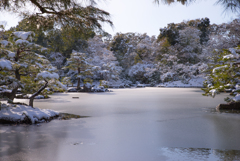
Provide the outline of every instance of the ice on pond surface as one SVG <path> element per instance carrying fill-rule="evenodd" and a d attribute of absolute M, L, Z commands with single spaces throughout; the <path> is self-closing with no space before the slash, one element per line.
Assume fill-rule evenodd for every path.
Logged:
<path fill-rule="evenodd" d="M 41 161 L 49 160 L 58 161 L 74 160 L 99 161 L 143 161 L 202 160 L 224 160 L 223 157 L 231 156 L 239 158 L 240 143 L 239 114 L 213 112 L 209 109 L 215 108 L 218 103 L 224 103 L 225 94 L 220 94 L 213 98 L 200 96 L 203 92 L 199 89 L 195 88 L 170 88 L 146 87 L 144 88 L 122 89 L 113 89 L 113 92 L 107 93 L 58 93 L 51 95 L 51 99 L 38 99 L 33 102 L 39 109 L 49 109 L 63 113 L 68 113 L 81 116 L 90 116 L 85 118 L 65 120 L 54 120 L 46 124 L 27 126 L 22 125 L 16 126 L 6 126 L 0 125 L 0 155 L 2 160 L 26 160 L 33 159 Z M 79 99 L 74 99 L 71 97 L 79 97 Z"/>
<path fill-rule="evenodd" d="M 217 161 L 221 160 L 228 161 L 235 161 L 240 160 L 240 151 L 238 150 L 225 150 L 206 148 L 171 148 L 165 147 L 159 149 L 159 155 L 160 155 L 164 156 L 167 161 L 176 161 L 174 160 L 183 161 Z"/>

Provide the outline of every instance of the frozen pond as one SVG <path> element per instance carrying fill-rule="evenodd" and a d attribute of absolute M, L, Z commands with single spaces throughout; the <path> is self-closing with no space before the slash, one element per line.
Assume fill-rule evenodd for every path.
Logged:
<path fill-rule="evenodd" d="M 240 125 L 240 115 L 236 114 L 220 113 L 212 111 L 219 102 L 224 103 L 223 99 L 226 95 L 218 95 L 214 98 L 201 96 L 202 93 L 200 89 L 188 88 L 145 88 L 141 89 L 113 89 L 113 92 L 107 93 L 78 93 L 56 94 L 52 95 L 50 100 L 35 100 L 34 104 L 36 107 L 52 109 L 60 112 L 71 113 L 83 116 L 89 116 L 91 117 L 69 120 L 55 120 L 48 123 L 44 123 L 39 126 L 35 125 L 24 125 L 12 126 L 0 125 L 0 160 L 6 161 L 10 160 L 33 161 L 116 161 L 139 161 L 192 160 L 240 160 Z M 74 99 L 71 97 L 79 97 L 79 99 Z"/>

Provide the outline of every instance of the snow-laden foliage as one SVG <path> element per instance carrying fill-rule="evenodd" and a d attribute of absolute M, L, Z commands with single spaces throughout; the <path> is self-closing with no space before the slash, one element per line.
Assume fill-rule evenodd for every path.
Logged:
<path fill-rule="evenodd" d="M 201 77 L 203 73 L 207 68 L 208 67 L 207 64 L 201 63 L 196 64 L 192 65 L 186 64 L 178 64 L 174 62 L 172 66 L 167 69 L 167 68 L 162 67 L 159 69 L 162 69 L 162 74 L 160 77 L 160 78 L 162 82 L 175 81 L 180 80 L 184 83 L 188 84 L 188 83 L 191 79 L 201 75 Z"/>
<path fill-rule="evenodd" d="M 49 54 L 49 58 L 48 58 L 53 66 L 55 66 L 59 69 L 61 69 L 63 65 L 63 62 L 65 58 L 60 52 L 52 52 Z"/>
<path fill-rule="evenodd" d="M 128 74 L 129 77 L 134 81 L 138 81 L 142 83 L 155 83 L 155 84 L 158 82 L 154 82 L 158 77 L 159 79 L 159 71 L 156 64 L 152 64 L 148 62 L 141 62 L 143 63 L 138 63 L 132 66 L 129 71 Z"/>
<path fill-rule="evenodd" d="M 0 59 L 0 66 L 1 70 L 7 69 L 8 70 L 12 70 L 12 65 L 11 61 L 4 59 Z"/>
<path fill-rule="evenodd" d="M 36 36 L 35 35 L 34 33 L 30 31 L 29 32 L 19 31 L 15 31 L 17 32 L 13 32 L 12 34 L 21 39 L 19 39 L 19 40 L 23 39 L 21 40 L 27 40 L 28 39 L 32 40 L 32 36 Z"/>
<path fill-rule="evenodd" d="M 108 50 L 106 45 L 99 36 L 95 36 L 95 37 L 89 40 L 88 43 L 87 54 L 88 52 L 88 61 L 90 65 L 91 63 L 93 73 L 92 78 L 95 79 L 102 79 L 110 81 L 113 80 L 118 80 L 119 78 L 119 74 L 121 73 L 122 69 L 123 68 L 118 65 L 118 61 L 116 61 L 116 57 L 114 55 L 112 51 Z"/>
<path fill-rule="evenodd" d="M 235 47 L 237 48 L 233 48 L 225 49 L 217 54 L 221 57 L 218 60 L 212 64 L 209 65 L 209 72 L 206 78 L 204 91 L 206 96 L 210 95 L 214 97 L 217 93 L 224 92 L 232 92 L 231 94 L 235 96 L 236 94 L 236 98 L 231 99 L 226 97 L 226 101 L 239 101 L 238 96 L 240 92 L 239 83 L 240 85 L 240 72 L 239 74 L 240 68 L 239 51 L 240 47 Z"/>
<path fill-rule="evenodd" d="M 92 75 L 91 66 L 87 61 L 87 57 L 85 53 L 78 52 L 74 50 L 69 59 L 67 59 L 67 64 L 65 68 L 69 69 L 69 71 L 67 75 L 69 75 L 77 80 L 77 88 L 80 88 L 80 83 L 81 79 L 87 78 L 88 77 Z"/>
<path fill-rule="evenodd" d="M 47 71 L 43 71 L 37 74 L 37 78 L 48 79 L 58 79 L 59 77 L 60 76 L 56 73 L 51 73 Z"/>
<path fill-rule="evenodd" d="M 0 76 L 2 84 L 4 81 L 8 85 L 8 89 L 10 94 L 6 95 L 9 100 L 13 100 L 19 87 L 23 94 L 33 93 L 30 99 L 30 106 L 33 106 L 33 98 L 41 93 L 44 95 L 48 93 L 46 90 L 44 91 L 45 87 L 53 85 L 54 87 L 60 83 L 53 83 L 58 81 L 58 74 L 56 74 L 56 68 L 52 66 L 50 62 L 46 58 L 45 56 L 36 53 L 33 51 L 39 51 L 40 54 L 42 47 L 31 42 L 35 33 L 31 32 L 17 31 L 19 32 L 13 32 L 11 36 L 9 37 L 7 41 L 12 42 L 7 45 L 1 46 L 0 56 L 1 56 L 0 63 L 2 68 L 0 72 L 8 76 L 8 81 Z M 4 97 L 4 90 L 0 93 L 2 93 Z"/>
<path fill-rule="evenodd" d="M 64 82 L 67 84 L 71 83 L 68 81 L 70 80 L 72 84 L 77 82 L 77 88 L 80 88 L 80 82 L 86 83 L 90 83 L 94 80 L 100 81 L 98 80 L 114 81 L 119 79 L 119 76 L 122 71 L 122 67 L 120 67 L 118 62 L 113 54 L 113 52 L 107 49 L 107 45 L 105 44 L 100 36 L 96 36 L 93 38 L 88 40 L 88 48 L 83 52 L 73 51 L 70 58 L 68 60 L 67 58 L 67 63 L 64 69 L 69 69 L 66 74 L 67 78 L 65 79 L 64 77 Z"/>

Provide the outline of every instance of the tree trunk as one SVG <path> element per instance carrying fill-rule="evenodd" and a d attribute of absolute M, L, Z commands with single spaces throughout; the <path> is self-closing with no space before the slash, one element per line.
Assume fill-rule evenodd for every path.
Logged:
<path fill-rule="evenodd" d="M 80 78 L 78 78 L 77 81 L 77 89 L 81 88 L 80 87 Z"/>
<path fill-rule="evenodd" d="M 77 89 L 80 89 L 80 78 L 78 78 L 77 81 L 78 81 L 77 84 Z M 80 68 L 78 68 L 78 77 L 80 73 L 81 72 Z"/>
<path fill-rule="evenodd" d="M 29 106 L 33 107 L 33 105 L 34 97 L 30 97 L 29 100 Z"/>
<path fill-rule="evenodd" d="M 8 98 L 12 101 L 14 100 L 16 94 L 19 87 L 18 86 L 14 88 Z M 20 81 L 20 76 L 19 69 L 16 69 L 15 71 L 15 75 L 16 79 Z"/>
<path fill-rule="evenodd" d="M 17 92 L 18 87 L 17 87 L 13 89 L 9 96 L 9 98 L 12 102 L 13 101 Z"/>
<path fill-rule="evenodd" d="M 44 86 L 43 86 L 35 93 L 29 98 L 29 106 L 33 107 L 33 102 L 35 97 L 41 93 L 48 85 L 48 81 L 44 80 L 46 82 Z"/>
<path fill-rule="evenodd" d="M 6 96 L 12 101 L 14 100 L 16 94 L 19 87 L 17 87 L 19 86 L 15 87 L 9 95 Z M 20 81 L 20 76 L 19 69 L 16 69 L 15 71 L 15 75 L 16 79 Z"/>

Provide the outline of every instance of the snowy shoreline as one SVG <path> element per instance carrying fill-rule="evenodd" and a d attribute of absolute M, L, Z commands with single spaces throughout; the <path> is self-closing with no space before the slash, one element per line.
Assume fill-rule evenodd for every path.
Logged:
<path fill-rule="evenodd" d="M 0 124 L 6 123 L 13 124 L 20 124 L 24 123 L 29 124 L 35 124 L 44 122 L 48 122 L 55 118 L 59 117 L 59 112 L 47 109 L 32 108 L 31 106 L 17 104 L 13 104 L 5 103 L 3 100 L 0 105 Z M 185 84 L 180 81 L 176 81 L 172 82 L 162 83 L 154 87 L 161 88 L 203 88 L 203 78 L 198 78 L 196 79 L 192 79 L 187 83 L 189 84 Z M 150 84 L 134 84 L 137 86 L 130 87 L 131 88 L 140 88 L 151 87 Z M 113 89 L 120 89 L 129 88 L 129 87 L 129 86 L 121 85 L 115 85 L 114 84 Z M 95 86 L 94 91 L 98 89 L 104 92 L 108 91 L 108 90 L 104 88 L 96 88 Z M 39 99 L 41 98 L 43 97 L 39 97 Z"/>
<path fill-rule="evenodd" d="M 48 122 L 53 119 L 59 116 L 59 112 L 54 111 L 49 109 L 41 109 L 34 107 L 34 108 L 30 106 L 16 104 L 2 103 L 1 102 L 0 109 L 0 123 L 3 124 L 3 123 L 8 124 L 14 124 L 12 123 L 20 124 L 24 123 L 29 124 L 33 124 L 45 122 Z"/>
<path fill-rule="evenodd" d="M 205 88 L 202 86 L 159 86 L 157 87 L 164 88 Z"/>

